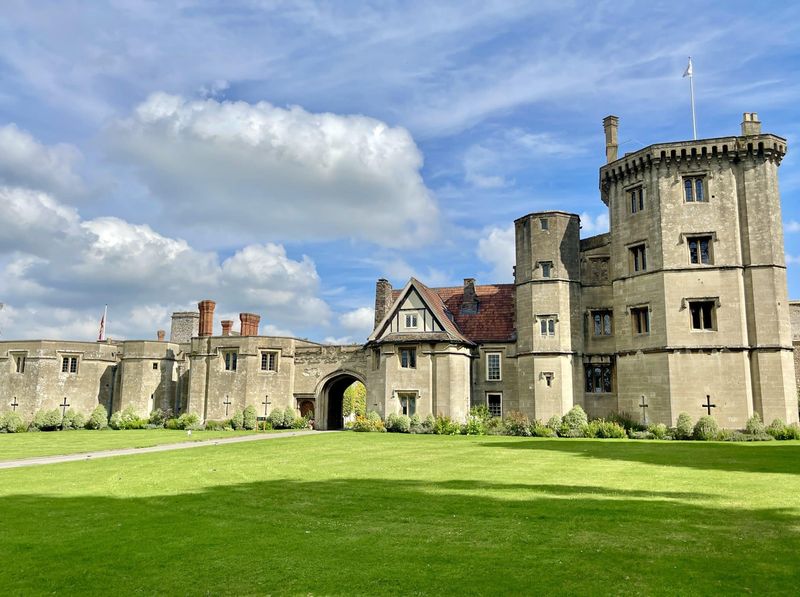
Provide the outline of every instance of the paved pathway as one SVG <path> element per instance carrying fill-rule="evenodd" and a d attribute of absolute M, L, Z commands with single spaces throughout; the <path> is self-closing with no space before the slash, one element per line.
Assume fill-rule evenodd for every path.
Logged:
<path fill-rule="evenodd" d="M 244 442 L 283 438 L 324 433 L 330 433 L 322 431 L 305 430 L 292 432 L 274 433 L 263 433 L 226 438 L 207 440 L 191 441 L 137 448 L 127 448 L 63 455 L 45 456 L 0 462 L 0 469 L 5 469 L 86 460 L 118 456 L 167 451 Z"/>

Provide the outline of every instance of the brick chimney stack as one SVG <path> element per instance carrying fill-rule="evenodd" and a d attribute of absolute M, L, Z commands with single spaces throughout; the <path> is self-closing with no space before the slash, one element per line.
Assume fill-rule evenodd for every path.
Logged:
<path fill-rule="evenodd" d="M 379 324 L 387 314 L 393 302 L 392 297 L 392 293 L 393 289 L 391 284 L 385 279 L 382 278 L 377 281 L 376 286 L 375 317 L 374 328 Z"/>
<path fill-rule="evenodd" d="M 214 310 L 216 305 L 215 301 L 211 300 L 203 300 L 198 303 L 198 307 L 200 314 L 199 337 L 208 337 L 213 335 Z"/>
<path fill-rule="evenodd" d="M 233 324 L 233 320 L 223 320 L 221 321 L 222 331 L 222 336 L 229 336 L 231 335 L 231 331 Z"/>
<path fill-rule="evenodd" d="M 259 330 L 260 316 L 252 313 L 240 313 L 240 320 L 241 324 L 240 331 L 240 336 L 258 336 Z"/>
<path fill-rule="evenodd" d="M 475 278 L 464 278 L 464 286 L 462 302 L 460 312 L 464 314 L 476 314 L 478 311 L 478 301 L 475 289 Z"/>
<path fill-rule="evenodd" d="M 165 330 L 158 330 L 157 333 L 157 341 L 162 343 L 165 339 L 166 334 Z"/>
<path fill-rule="evenodd" d="M 603 119 L 603 123 L 605 135 L 606 152 L 607 164 L 618 159 L 618 131 L 619 119 L 617 116 L 609 115 Z"/>
<path fill-rule="evenodd" d="M 743 120 L 741 124 L 741 128 L 742 136 L 755 135 L 761 135 L 761 122 L 759 121 L 757 113 L 743 113 Z"/>

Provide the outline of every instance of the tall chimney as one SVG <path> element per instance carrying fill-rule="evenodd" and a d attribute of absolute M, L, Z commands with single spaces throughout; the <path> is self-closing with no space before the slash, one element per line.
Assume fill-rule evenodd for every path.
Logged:
<path fill-rule="evenodd" d="M 603 123 L 605 134 L 606 153 L 607 163 L 614 162 L 618 157 L 618 131 L 619 119 L 617 116 L 609 115 L 603 119 Z"/>
<path fill-rule="evenodd" d="M 260 319 L 259 315 L 251 313 L 240 313 L 240 320 L 241 324 L 240 331 L 240 336 L 258 336 L 258 331 Z"/>
<path fill-rule="evenodd" d="M 157 333 L 157 341 L 162 342 L 165 340 L 166 333 L 165 330 L 158 330 Z"/>
<path fill-rule="evenodd" d="M 374 327 L 377 327 L 387 314 L 393 302 L 392 297 L 392 285 L 385 279 L 382 278 L 377 281 L 376 286 L 375 313 L 375 318 Z"/>
<path fill-rule="evenodd" d="M 478 311 L 478 302 L 475 287 L 475 278 L 464 278 L 464 286 L 462 302 L 460 310 L 461 314 L 476 314 Z"/>
<path fill-rule="evenodd" d="M 741 124 L 741 130 L 742 136 L 755 135 L 761 135 L 761 122 L 759 121 L 757 113 L 743 113 L 743 120 Z"/>
<path fill-rule="evenodd" d="M 223 320 L 221 321 L 222 331 L 222 336 L 229 336 L 231 335 L 231 331 L 233 324 L 233 320 Z"/>
<path fill-rule="evenodd" d="M 213 331 L 214 311 L 216 303 L 212 300 L 203 300 L 198 303 L 198 308 L 200 313 L 199 336 L 202 337 L 208 337 L 213 335 Z"/>

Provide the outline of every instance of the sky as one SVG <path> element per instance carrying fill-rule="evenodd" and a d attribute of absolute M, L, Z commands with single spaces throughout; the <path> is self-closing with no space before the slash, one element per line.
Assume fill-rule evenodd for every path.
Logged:
<path fill-rule="evenodd" d="M 372 328 L 375 281 L 382 276 L 401 287 L 412 275 L 432 286 L 460 285 L 466 276 L 486 284 L 512 281 L 514 219 L 536 210 L 561 209 L 580 214 L 585 237 L 608 230 L 608 214 L 598 194 L 598 169 L 604 161 L 603 116 L 619 115 L 621 154 L 655 143 L 692 138 L 688 80 L 680 76 L 693 56 L 699 138 L 738 135 L 743 112 L 758 112 L 765 131 L 788 138 L 789 152 L 779 168 L 790 297 L 800 299 L 800 160 L 794 150 L 800 131 L 800 4 L 737 2 L 516 1 L 480 2 L 317 2 L 117 0 L 102 2 L 4 0 L 0 33 L 0 338 L 96 339 L 104 305 L 108 304 L 108 335 L 114 339 L 155 338 L 157 329 L 167 329 L 172 311 L 193 310 L 202 298 L 217 300 L 217 321 L 250 311 L 261 315 L 261 332 L 336 343 L 364 341 Z"/>

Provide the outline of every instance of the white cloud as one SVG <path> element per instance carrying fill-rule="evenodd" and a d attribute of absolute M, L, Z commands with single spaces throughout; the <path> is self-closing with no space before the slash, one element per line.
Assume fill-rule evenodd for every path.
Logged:
<path fill-rule="evenodd" d="M 51 146 L 43 145 L 27 132 L 18 128 L 14 123 L 0 127 L 0 182 L 13 186 L 33 187 L 48 191 L 70 195 L 80 194 L 84 189 L 83 181 L 74 168 L 82 161 L 82 153 L 75 147 L 68 144 L 59 144 Z"/>
<path fill-rule="evenodd" d="M 590 236 L 604 233 L 609 231 L 609 217 L 607 211 L 593 216 L 585 211 L 580 214 L 582 236 Z"/>
<path fill-rule="evenodd" d="M 794 220 L 786 222 L 784 226 L 785 231 L 789 233 L 795 233 L 800 232 L 800 222 Z"/>
<path fill-rule="evenodd" d="M 431 240 L 438 226 L 438 209 L 420 174 L 422 156 L 408 131 L 364 116 L 308 112 L 299 107 L 279 108 L 265 102 L 250 104 L 244 102 L 188 101 L 178 96 L 156 92 L 134 110 L 130 118 L 116 122 L 107 133 L 117 156 L 133 166 L 167 215 L 185 225 L 242 235 L 251 240 L 266 237 L 277 240 L 326 240 L 342 238 L 362 239 L 390 247 L 414 246 Z"/>
<path fill-rule="evenodd" d="M 789 265 L 800 265 L 800 255 L 795 256 L 788 254 L 785 255 L 786 264 Z"/>
<path fill-rule="evenodd" d="M 374 325 L 374 317 L 375 313 L 373 308 L 369 307 L 361 307 L 342 314 L 339 319 L 341 328 L 349 332 L 353 335 L 358 337 L 365 338 L 371 333 Z"/>
<path fill-rule="evenodd" d="M 494 227 L 488 230 L 483 238 L 479 239 L 477 254 L 482 261 L 493 266 L 492 281 L 497 283 L 513 281 L 513 268 L 516 262 L 515 245 L 515 232 L 513 224 L 503 228 Z"/>

